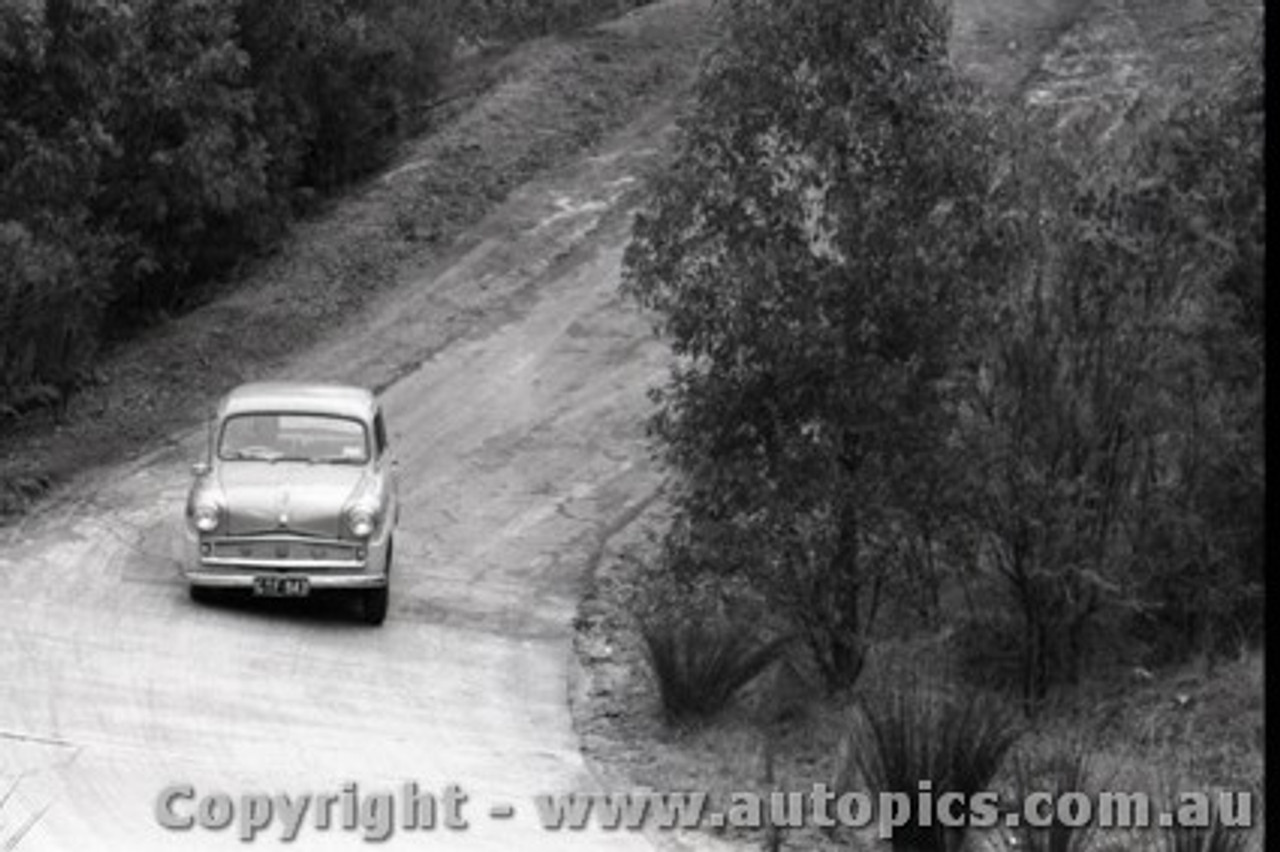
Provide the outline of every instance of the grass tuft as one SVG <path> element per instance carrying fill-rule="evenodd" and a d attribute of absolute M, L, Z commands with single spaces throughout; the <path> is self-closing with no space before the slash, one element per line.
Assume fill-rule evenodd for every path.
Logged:
<path fill-rule="evenodd" d="M 1094 791 L 1095 763 L 1093 752 L 1083 741 L 1078 740 L 1054 753 L 1038 765 L 1025 755 L 1020 755 L 1015 764 L 1014 779 L 1016 801 L 1025 802 L 1032 793 L 1041 792 L 1048 793 L 1055 802 L 1068 793 L 1084 793 L 1096 802 Z M 1034 827 L 1023 821 L 1013 831 L 1017 849 L 1029 852 L 1082 852 L 1089 849 L 1094 833 L 1094 826 L 1068 824 L 1056 818 L 1047 827 Z"/>
<path fill-rule="evenodd" d="M 671 726 L 682 728 L 696 727 L 712 719 L 727 707 L 737 693 L 778 659 L 789 639 L 782 638 L 764 642 L 757 639 L 746 626 L 723 622 L 704 622 L 681 619 L 661 619 L 642 624 L 641 633 L 659 692 L 665 721 Z"/>
<path fill-rule="evenodd" d="M 847 791 L 856 776 L 873 794 L 901 794 L 914 800 L 927 781 L 935 798 L 949 791 L 965 795 L 966 800 L 979 791 L 989 789 L 999 767 L 1022 732 L 1018 717 L 1006 702 L 984 694 L 954 695 L 926 685 L 915 684 L 886 693 L 863 697 L 848 734 L 843 767 L 838 768 L 836 787 Z M 944 852 L 960 848 L 964 838 L 962 830 L 943 827 L 934 822 L 924 825 L 915 820 L 894 830 L 890 843 L 894 849 L 921 852 Z"/>

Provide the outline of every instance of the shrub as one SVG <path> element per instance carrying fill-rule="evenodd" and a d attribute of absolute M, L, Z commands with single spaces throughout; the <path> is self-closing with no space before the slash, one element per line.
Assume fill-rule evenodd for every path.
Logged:
<path fill-rule="evenodd" d="M 977 792 L 989 789 L 998 769 L 1021 732 L 1015 713 L 1009 710 L 1005 702 L 982 693 L 961 696 L 946 693 L 924 684 L 916 683 L 886 693 L 864 696 L 856 710 L 846 741 L 844 764 L 838 768 L 834 788 L 847 792 L 858 776 L 872 794 L 901 794 L 916 799 L 922 782 L 929 782 L 934 798 L 948 791 L 963 794 L 967 799 Z M 915 820 L 895 829 L 891 842 L 894 849 L 940 852 L 958 849 L 963 839 L 963 831 L 944 827 L 932 820 L 927 825 Z"/>
<path fill-rule="evenodd" d="M 748 626 L 719 620 L 703 621 L 687 618 L 651 619 L 642 624 L 641 631 L 667 723 L 677 727 L 695 726 L 709 720 L 725 709 L 742 688 L 752 681 L 779 658 L 787 640 L 783 638 L 764 641 L 758 640 Z"/>

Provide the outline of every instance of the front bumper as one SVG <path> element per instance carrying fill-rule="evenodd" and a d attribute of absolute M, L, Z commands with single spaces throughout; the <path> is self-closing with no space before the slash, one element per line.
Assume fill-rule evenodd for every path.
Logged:
<path fill-rule="evenodd" d="M 354 590 L 386 587 L 388 583 L 387 574 L 314 572 L 292 570 L 288 571 L 277 571 L 247 569 L 230 571 L 226 570 L 212 571 L 197 570 L 184 572 L 187 580 L 194 586 L 234 589 L 253 589 L 255 578 L 261 576 L 306 577 L 312 590 L 336 589 Z"/>
<path fill-rule="evenodd" d="M 188 529 L 182 572 L 186 580 L 193 586 L 234 589 L 253 589 L 256 578 L 265 576 L 306 578 L 311 589 L 368 589 L 385 587 L 388 583 L 387 560 L 389 534 L 386 530 L 375 540 L 360 545 L 349 541 L 319 539 L 285 534 L 267 536 L 203 537 Z M 288 558 L 277 558 L 276 546 L 283 546 Z M 323 554 L 317 558 L 311 554 L 315 549 Z"/>

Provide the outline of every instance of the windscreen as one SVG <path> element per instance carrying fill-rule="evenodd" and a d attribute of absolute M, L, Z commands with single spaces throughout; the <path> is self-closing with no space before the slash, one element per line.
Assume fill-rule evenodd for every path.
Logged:
<path fill-rule="evenodd" d="M 219 458 L 226 461 L 292 461 L 361 464 L 367 462 L 369 454 L 365 425 L 356 420 L 324 415 L 255 413 L 234 416 L 226 420 L 223 426 L 218 451 Z"/>

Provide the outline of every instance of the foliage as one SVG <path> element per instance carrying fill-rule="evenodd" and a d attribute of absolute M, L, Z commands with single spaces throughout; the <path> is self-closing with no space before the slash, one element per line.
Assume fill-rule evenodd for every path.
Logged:
<path fill-rule="evenodd" d="M 1068 209 L 1074 175 L 1030 141 L 1023 150 L 1041 154 L 1033 160 L 1027 153 L 1011 179 L 1029 183 L 1019 225 L 1028 246 L 1026 268 L 992 301 L 990 331 L 980 336 L 960 421 L 961 450 L 971 462 L 965 471 L 979 545 L 973 557 L 1007 580 L 1023 615 L 1024 693 L 1029 701 L 1042 699 L 1048 690 L 1054 657 L 1068 661 L 1067 679 L 1074 679 L 1079 653 L 1062 653 L 1062 646 L 1079 648 L 1087 623 L 1107 595 L 1119 591 L 1115 577 L 1122 572 L 1123 550 L 1117 547 L 1125 501 L 1136 472 L 1127 438 L 1134 434 L 1134 399 L 1146 379 L 1148 339 L 1137 331 L 1151 315 L 1144 288 L 1128 275 L 1113 275 L 1084 203 L 1073 217 L 1041 212 Z"/>
<path fill-rule="evenodd" d="M 787 640 L 759 641 L 748 625 L 713 619 L 667 618 L 649 620 L 642 624 L 641 633 L 659 692 L 665 718 L 669 724 L 683 727 L 707 721 L 726 708 L 739 691 L 779 659 Z"/>
<path fill-rule="evenodd" d="M 1261 633 L 1264 187 L 1260 61 L 1246 57 L 1233 87 L 1219 98 L 1136 108 L 1129 143 L 1101 153 L 1086 121 L 1067 139 L 1014 109 L 987 105 L 951 76 L 945 60 L 946 15 L 927 2 L 855 4 L 744 0 L 722 6 L 724 43 L 706 65 L 674 164 L 654 183 L 651 209 L 638 217 L 626 258 L 625 289 L 650 311 L 679 358 L 650 428 L 678 481 L 665 562 L 676 572 L 746 579 L 804 636 L 831 690 L 855 683 L 882 594 L 913 595 L 927 622 L 937 619 L 942 581 L 972 573 L 998 577 L 1017 608 L 1021 692 L 1032 713 L 1056 683 L 1077 683 L 1100 624 L 1136 630 L 1158 661 L 1254 639 Z"/>
<path fill-rule="evenodd" d="M 1159 636 L 1188 636 L 1191 641 L 1161 648 L 1161 659 L 1186 652 L 1234 622 L 1260 626 L 1262 470 L 1261 243 L 1260 125 L 1251 130 L 1233 106 L 1221 105 L 1154 120 L 1135 146 L 1108 164 L 1073 162 L 1026 130 L 1010 180 L 1020 194 L 1010 211 L 1027 263 L 982 313 L 992 320 L 970 355 L 959 435 L 976 548 L 972 558 L 1006 579 L 1023 616 L 1023 694 L 1032 710 L 1055 681 L 1077 682 L 1093 623 L 1106 608 L 1158 627 Z M 1227 157 L 1208 154 L 1226 138 Z M 1257 634 L 1249 626 L 1234 641 Z"/>
<path fill-rule="evenodd" d="M 933 797 L 949 792 L 963 794 L 965 802 L 976 793 L 988 789 L 1007 754 L 1022 733 L 1016 720 L 1003 701 L 982 693 L 950 695 L 922 683 L 911 683 L 901 688 L 862 697 L 851 724 L 835 784 L 839 792 L 851 791 L 854 778 L 861 778 L 868 791 L 879 796 L 885 794 L 917 795 L 923 782 L 929 782 Z M 894 849 L 927 850 L 958 849 L 963 835 L 926 818 L 895 828 L 891 841 Z"/>
<path fill-rule="evenodd" d="M 1261 636 L 1264 572 L 1265 436 L 1264 432 L 1265 194 L 1261 61 L 1244 63 L 1231 88 L 1217 101 L 1184 100 L 1135 153 L 1133 216 L 1147 226 L 1139 233 L 1154 259 L 1150 274 L 1178 282 L 1196 313 L 1178 318 L 1160 384 L 1166 400 L 1153 474 L 1141 494 L 1143 516 L 1134 534 L 1147 625 L 1156 628 L 1163 658 L 1182 658 L 1193 652 L 1234 653 L 1242 642 L 1254 642 Z"/>
<path fill-rule="evenodd" d="M 757 2 L 726 6 L 724 45 L 703 71 L 694 114 L 684 123 L 677 161 L 653 188 L 652 208 L 638 218 L 626 257 L 626 289 L 653 312 L 680 359 L 651 426 L 669 463 L 680 473 L 679 519 L 667 546 L 682 570 L 747 574 L 788 615 L 806 638 L 831 689 L 848 688 L 861 672 L 866 630 L 875 613 L 879 572 L 893 556 L 895 530 L 916 522 L 925 503 L 919 495 L 943 467 L 927 462 L 946 426 L 944 378 L 965 325 L 966 288 L 980 288 L 995 234 L 986 216 L 995 158 L 982 108 L 945 64 L 947 16 L 928 0 L 903 3 Z"/>
<path fill-rule="evenodd" d="M 85 6 L 64 0 L 46 2 L 43 22 L 29 8 L 11 5 L 0 6 L 0 201 L 0 341 L 0 413 L 17 414 L 29 406 L 60 403 L 90 363 L 98 340 L 102 309 L 109 295 L 105 281 L 114 235 L 91 218 L 89 206 L 98 192 L 98 172 L 112 145 L 103 125 L 117 71 L 122 21 L 118 13 L 102 5 Z"/>
<path fill-rule="evenodd" d="M 151 317 L 186 305 L 196 287 L 219 276 L 281 233 L 298 201 L 346 183 L 380 163 L 409 124 L 413 104 L 433 95 L 455 39 L 444 4 L 396 0 L 144 0 L 123 4 L 72 0 L 50 0 L 42 4 L 0 5 L 0 318 L 0 413 L 13 415 L 48 403 L 61 404 L 85 376 L 106 327 L 119 335 Z"/>
<path fill-rule="evenodd" d="M 432 95 L 450 52 L 453 31 L 439 3 L 416 4 L 391 0 L 352 2 L 341 0 L 267 2 L 263 0 L 241 0 L 236 14 L 242 42 L 251 62 L 251 74 L 258 101 L 258 120 L 273 163 L 272 185 L 281 188 L 332 189 L 367 171 L 385 157 L 386 145 L 406 129 L 412 103 Z"/>
<path fill-rule="evenodd" d="M 222 253 L 234 253 L 243 244 L 236 232 L 241 217 L 265 201 L 265 149 L 254 128 L 253 93 L 246 85 L 247 54 L 234 42 L 235 22 L 230 6 L 206 0 L 152 0 L 136 7 L 122 56 L 120 81 L 105 125 L 115 148 L 101 169 L 94 211 L 98 220 L 109 224 L 124 239 L 116 260 L 114 301 L 134 309 L 170 307 L 185 284 L 226 266 Z"/>

